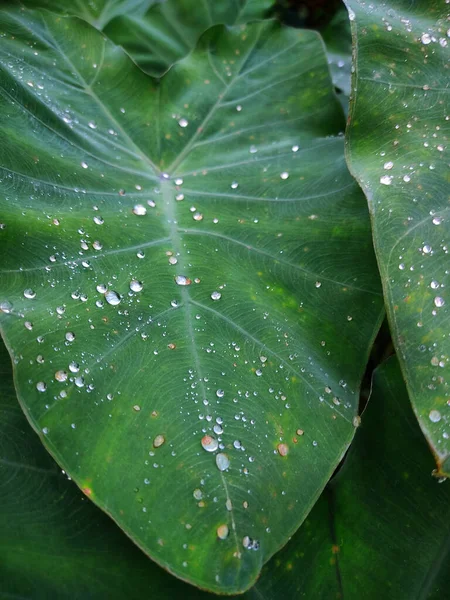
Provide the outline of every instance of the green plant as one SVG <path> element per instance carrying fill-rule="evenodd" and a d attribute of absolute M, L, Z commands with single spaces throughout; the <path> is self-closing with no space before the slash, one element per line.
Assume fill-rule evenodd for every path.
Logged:
<path fill-rule="evenodd" d="M 254 598 L 444 598 L 448 583 L 448 489 L 430 476 L 432 460 L 410 407 L 408 393 L 422 430 L 437 459 L 436 476 L 448 476 L 446 313 L 446 130 L 444 61 L 447 50 L 446 11 L 441 2 L 347 2 L 350 21 L 342 8 L 323 25 L 325 44 L 317 31 L 294 28 L 271 18 L 285 14 L 266 0 L 205 1 L 200 9 L 192 0 L 75 2 L 28 0 L 22 4 L 5 3 L 0 14 L 1 49 L 2 221 L 1 332 L 14 364 L 14 392 L 5 349 L 3 359 L 1 489 L 5 499 L 0 509 L 3 597 L 70 598 L 214 597 L 211 592 Z M 90 500 L 61 477 L 50 454 Z M 350 60 L 349 20 L 353 30 L 353 81 L 349 84 Z M 408 557 L 408 566 L 394 564 L 399 555 Z M 390 328 L 380 329 L 386 307 Z M 145 554 L 178 578 L 164 573 Z M 422 544 L 419 558 L 410 547 Z M 350 89 L 349 120 L 344 119 Z M 25 424 L 26 417 L 42 441 Z"/>

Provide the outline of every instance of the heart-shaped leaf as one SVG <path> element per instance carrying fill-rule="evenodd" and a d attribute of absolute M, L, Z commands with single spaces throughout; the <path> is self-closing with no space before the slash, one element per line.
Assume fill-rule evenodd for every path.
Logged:
<path fill-rule="evenodd" d="M 356 70 L 348 133 L 348 156 L 351 169 L 360 182 L 367 196 L 372 216 L 375 246 L 383 282 L 392 333 L 416 415 L 436 457 L 439 474 L 450 475 L 450 428 L 449 383 L 445 372 L 450 366 L 450 341 L 447 333 L 450 301 L 446 291 L 450 283 L 448 263 L 449 223 L 448 213 L 449 189 L 449 170 L 446 158 L 450 118 L 446 106 L 448 102 L 448 4 L 436 0 L 411 3 L 406 0 L 363 2 L 349 0 L 356 51 Z"/>
<path fill-rule="evenodd" d="M 22 406 L 51 453 L 91 499 L 112 516 L 142 549 L 177 576 L 211 590 L 231 593 L 246 590 L 256 579 L 263 563 L 286 542 L 308 513 L 353 436 L 360 380 L 382 310 L 365 203 L 344 162 L 341 111 L 334 96 L 321 43 L 315 32 L 291 30 L 271 21 L 232 29 L 213 28 L 203 36 L 196 50 L 157 83 L 134 66 L 126 54 L 81 20 L 5 10 L 0 25 L 3 38 L 1 131 L 8 144 L 1 147 L 2 176 L 2 331 L 15 360 L 17 389 Z"/>

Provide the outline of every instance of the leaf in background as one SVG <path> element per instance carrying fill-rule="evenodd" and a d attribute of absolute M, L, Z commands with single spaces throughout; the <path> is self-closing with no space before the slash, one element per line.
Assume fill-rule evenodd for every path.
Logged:
<path fill-rule="evenodd" d="M 448 335 L 450 273 L 448 256 L 450 224 L 449 199 L 448 135 L 450 119 L 448 108 L 448 4 L 437 0 L 376 2 L 367 3 L 349 0 L 347 4 L 352 13 L 356 58 L 355 88 L 347 136 L 349 166 L 367 195 L 372 218 L 375 246 L 383 282 L 393 339 L 397 348 L 413 406 L 423 431 L 435 455 L 440 475 L 450 475 L 450 411 L 449 400 L 450 339 Z"/>
<path fill-rule="evenodd" d="M 103 29 L 107 23 L 117 16 L 132 13 L 136 19 L 141 18 L 151 6 L 162 0 L 72 0 L 69 2 L 65 0 L 2 0 L 1 4 L 11 7 L 14 3 L 31 8 L 44 8 L 54 12 L 59 13 L 76 16 L 85 20 L 98 29 Z"/>
<path fill-rule="evenodd" d="M 20 3 L 29 8 L 45 8 L 60 14 L 79 16 L 97 28 L 102 30 L 116 43 L 124 48 L 140 68 L 152 76 L 160 76 L 171 66 L 189 53 L 195 46 L 202 33 L 212 26 L 219 24 L 234 25 L 262 19 L 267 15 L 274 4 L 274 0 L 203 0 L 200 4 L 195 0 L 78 0 L 68 3 L 64 0 L 20 0 Z"/>
<path fill-rule="evenodd" d="M 154 76 L 160 76 L 171 66 L 189 53 L 195 46 L 201 34 L 213 25 L 220 24 L 230 25 L 243 23 L 264 18 L 273 4 L 273 0 L 238 0 L 230 1 L 204 0 L 200 7 L 197 0 L 168 0 L 151 7 L 144 16 L 123 14 L 112 20 L 105 29 L 105 33 L 116 43 L 123 46 L 137 64 L 146 72 Z"/>
<path fill-rule="evenodd" d="M 314 32 L 292 30 L 270 22 L 232 29 L 214 28 L 203 37 L 197 50 L 174 68 L 158 84 L 135 67 L 126 54 L 83 21 L 46 14 L 3 12 L 0 29 L 3 35 L 1 131 L 9 145 L 1 147 L 2 178 L 2 326 L 6 342 L 16 361 L 16 381 L 21 404 L 53 456 L 93 501 L 114 518 L 144 551 L 179 577 L 209 589 L 231 593 L 244 590 L 254 582 L 263 563 L 284 544 L 305 518 L 353 437 L 360 381 L 383 310 L 364 200 L 344 161 L 341 112 L 332 90 L 321 42 Z"/>
<path fill-rule="evenodd" d="M 327 55 L 332 77 L 333 83 L 339 92 L 338 97 L 346 113 L 348 112 L 348 101 L 350 94 L 351 64 L 352 62 L 352 43 L 349 17 L 345 6 L 338 10 L 331 21 L 321 33 L 326 45 Z"/>

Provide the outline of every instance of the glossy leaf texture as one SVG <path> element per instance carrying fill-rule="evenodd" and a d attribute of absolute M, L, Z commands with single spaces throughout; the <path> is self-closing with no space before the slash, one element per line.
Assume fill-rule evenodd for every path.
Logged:
<path fill-rule="evenodd" d="M 450 487 L 447 481 L 440 483 L 432 475 L 433 461 L 413 413 L 397 359 L 392 357 L 374 372 L 371 397 L 342 468 L 327 487 L 305 522 L 287 546 L 269 562 L 260 580 L 264 585 L 260 598 L 275 600 L 281 597 L 329 600 L 344 598 L 351 600 L 377 600 L 382 597 L 388 600 L 443 600 L 448 597 L 450 581 Z"/>
<path fill-rule="evenodd" d="M 447 482 L 440 484 L 429 475 L 433 466 L 420 430 L 413 416 L 397 360 L 393 358 L 375 372 L 372 398 L 341 472 L 325 490 L 292 540 L 264 566 L 260 579 L 248 592 L 236 597 L 245 600 L 277 600 L 281 597 L 331 600 L 340 598 L 376 600 L 382 595 L 388 600 L 407 600 L 418 597 L 430 600 L 444 600 L 449 586 L 450 491 Z M 2 343 L 1 355 L 1 415 L 3 427 L 0 450 L 0 519 L 2 535 L 0 546 L 2 593 L 37 600 L 50 598 L 94 598 L 98 600 L 128 597 L 134 599 L 155 595 L 161 600 L 180 596 L 195 600 L 210 600 L 215 597 L 180 582 L 151 562 L 92 503 L 82 500 L 76 487 L 63 476 L 30 429 L 17 403 L 8 358 Z"/>
<path fill-rule="evenodd" d="M 151 7 L 162 0 L 72 0 L 68 2 L 64 0 L 1 0 L 0 5 L 11 7 L 11 5 L 25 6 L 31 8 L 46 9 L 56 13 L 61 13 L 81 18 L 100 30 L 104 28 L 111 20 L 119 16 L 132 13 L 136 19 L 141 18 Z"/>
<path fill-rule="evenodd" d="M 413 406 L 423 431 L 436 457 L 438 475 L 450 474 L 450 416 L 449 395 L 450 341 L 447 324 L 450 310 L 448 257 L 449 233 L 449 171 L 447 153 L 450 114 L 448 110 L 448 6 L 445 2 L 424 0 L 413 4 L 405 0 L 386 2 L 361 2 L 352 0 L 347 2 L 352 17 L 356 64 L 347 140 L 348 163 L 366 194 L 371 212 L 375 247 L 383 283 L 390 324 Z"/>
<path fill-rule="evenodd" d="M 5 346 L 0 341 L 0 415 L 2 426 L 0 441 L 0 597 L 40 600 L 51 598 L 56 600 L 115 599 L 129 598 L 135 599 L 151 597 L 168 598 L 181 593 L 187 594 L 191 588 L 165 573 L 145 556 L 120 530 L 112 521 L 83 496 L 76 486 L 63 475 L 29 426 L 16 398 L 10 362 Z M 199 592 L 194 597 L 200 599 L 208 596 Z"/>
<path fill-rule="evenodd" d="M 105 29 L 105 33 L 116 43 L 122 45 L 143 70 L 153 76 L 160 76 L 173 64 L 188 54 L 195 46 L 201 34 L 210 27 L 217 24 L 233 25 L 263 19 L 271 9 L 274 0 L 236 0 L 221 2 L 214 0 L 205 0 L 201 5 L 195 0 L 169 0 L 154 5 L 142 16 L 124 13 L 111 21 Z"/>
<path fill-rule="evenodd" d="M 289 538 L 307 515 L 353 437 L 360 380 L 383 310 L 364 197 L 344 164 L 341 112 L 331 85 L 321 42 L 315 32 L 291 30 L 271 21 L 232 29 L 213 28 L 202 38 L 196 51 L 169 71 L 159 84 L 140 71 L 123 51 L 83 21 L 54 15 L 4 11 L 0 27 L 3 37 L 1 130 L 9 144 L 2 147 L 2 331 L 15 363 L 17 389 L 22 406 L 50 452 L 90 498 L 108 513 L 145 552 L 175 575 L 209 590 L 234 593 L 252 586 L 262 566 Z"/>

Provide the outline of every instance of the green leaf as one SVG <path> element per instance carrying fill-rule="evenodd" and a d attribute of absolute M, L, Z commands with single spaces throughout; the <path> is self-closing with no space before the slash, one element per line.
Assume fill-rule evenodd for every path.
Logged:
<path fill-rule="evenodd" d="M 344 6 L 338 10 L 331 21 L 322 32 L 323 39 L 326 45 L 328 60 L 330 67 L 333 83 L 343 96 L 343 103 L 347 106 L 350 93 L 351 63 L 352 61 L 352 45 L 350 25 L 347 11 Z"/>
<path fill-rule="evenodd" d="M 197 49 L 157 83 L 136 68 L 124 52 L 83 21 L 46 14 L 3 12 L 0 29 L 3 36 L 1 131 L 8 144 L 1 147 L 2 181 L 2 331 L 14 361 L 19 401 L 52 455 L 93 501 L 108 513 L 146 553 L 176 575 L 210 590 L 233 593 L 250 587 L 264 564 L 302 523 L 353 437 L 360 382 L 370 347 L 383 314 L 364 198 L 344 162 L 341 111 L 333 93 L 321 42 L 314 32 L 292 30 L 271 22 L 230 29 L 216 27 L 203 36 Z M 216 453 L 203 450 L 207 436 L 222 444 Z"/>
<path fill-rule="evenodd" d="M 372 218 L 375 245 L 393 337 L 416 415 L 436 458 L 438 475 L 450 475 L 450 408 L 447 402 L 449 395 L 446 371 L 449 367 L 450 343 L 447 333 L 450 301 L 446 291 L 450 282 L 448 263 L 448 192 L 449 174 L 446 156 L 449 126 L 447 66 L 448 56 L 448 5 L 442 2 L 424 0 L 413 4 L 406 0 L 364 3 L 351 0 L 347 3 L 352 12 L 356 62 L 355 87 L 347 136 L 349 165 L 367 195 Z"/>
<path fill-rule="evenodd" d="M 21 0 L 21 3 L 30 8 L 45 8 L 59 14 L 78 16 L 104 32 L 117 44 L 121 45 L 143 70 L 153 76 L 160 76 L 171 66 L 189 53 L 195 46 L 201 34 L 213 25 L 224 24 L 228 25 L 243 24 L 251 21 L 263 19 L 269 12 L 273 4 L 273 0 L 227 0 L 221 3 L 214 0 L 203 0 L 200 7 L 195 0 L 103 0 L 92 3 L 85 0 L 67 3 L 61 0 Z"/>
<path fill-rule="evenodd" d="M 407 600 L 414 598 L 441 600 L 448 597 L 450 581 L 450 488 L 448 481 L 441 484 L 431 476 L 433 462 L 412 411 L 397 359 L 393 357 L 375 371 L 370 401 L 343 466 L 322 495 L 305 522 L 287 546 L 268 563 L 261 577 L 261 595 L 254 596 L 268 600 L 284 598 L 370 600 L 386 599 Z"/>
<path fill-rule="evenodd" d="M 1 585 L 0 598 L 29 598 L 35 600 L 59 600 L 91 598 L 97 600 L 121 599 L 125 597 L 136 600 L 148 597 L 150 592 L 159 599 L 174 597 L 205 598 L 205 594 L 198 593 L 164 572 L 147 558 L 121 531 L 116 525 L 83 496 L 59 469 L 30 428 L 17 402 L 12 377 L 11 364 L 5 347 L 0 339 L 0 417 L 2 425 L 0 440 L 0 575 Z"/>
<path fill-rule="evenodd" d="M 122 45 L 139 66 L 146 72 L 154 76 L 160 76 L 173 64 L 188 54 L 195 46 L 201 34 L 213 25 L 220 24 L 232 25 L 262 19 L 273 5 L 273 0 L 238 0 L 217 2 L 217 0 L 203 0 L 201 7 L 196 0 L 170 0 L 152 6 L 143 16 L 135 14 L 130 15 L 125 12 L 111 21 L 105 29 L 105 33 L 116 43 Z"/>

